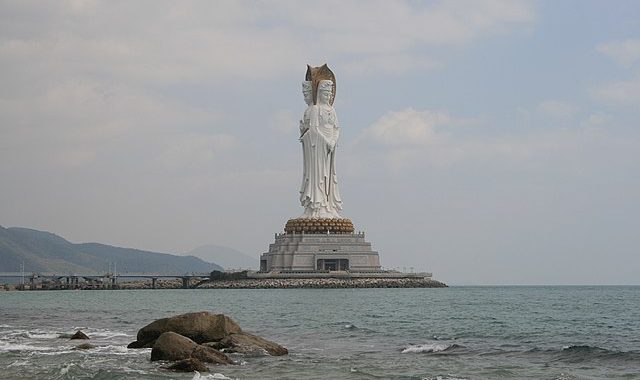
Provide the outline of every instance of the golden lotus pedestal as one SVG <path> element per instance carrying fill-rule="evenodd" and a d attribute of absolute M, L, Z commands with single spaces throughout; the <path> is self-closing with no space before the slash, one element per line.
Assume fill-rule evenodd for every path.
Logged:
<path fill-rule="evenodd" d="M 308 218 L 297 218 L 288 220 L 285 226 L 284 230 L 286 234 L 304 233 L 313 234 L 324 234 L 328 233 L 343 234 L 350 234 L 354 232 L 354 227 L 352 221 L 346 218 L 322 218 L 318 219 Z"/>
<path fill-rule="evenodd" d="M 354 226 L 351 220 L 346 218 L 298 218 L 288 220 L 284 229 L 284 233 L 275 234 L 275 241 L 269 247 L 269 251 L 261 255 L 260 272 L 285 273 L 302 273 L 309 272 L 329 274 L 333 271 L 366 272 L 376 272 L 381 270 L 378 252 L 371 250 L 371 243 L 365 241 L 365 232 L 355 232 Z"/>

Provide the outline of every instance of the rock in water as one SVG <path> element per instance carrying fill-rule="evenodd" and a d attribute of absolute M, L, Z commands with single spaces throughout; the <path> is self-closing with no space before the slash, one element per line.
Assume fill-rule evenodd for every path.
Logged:
<path fill-rule="evenodd" d="M 181 360 L 164 368 L 166 369 L 178 372 L 192 372 L 196 371 L 201 372 L 209 372 L 208 368 L 200 361 L 196 359 L 192 358 Z"/>
<path fill-rule="evenodd" d="M 76 331 L 70 338 L 71 339 L 90 339 L 87 335 L 80 330 Z"/>
<path fill-rule="evenodd" d="M 288 354 L 288 350 L 284 347 L 258 336 L 243 332 L 231 334 L 222 340 L 221 343 L 230 348 L 228 351 L 251 355 L 264 355 L 266 354 L 274 356 L 279 356 Z"/>
<path fill-rule="evenodd" d="M 246 355 L 258 356 L 267 355 L 278 356 L 288 354 L 288 350 L 280 345 L 255 335 L 243 332 L 238 324 L 225 315 L 205 312 L 195 312 L 157 320 L 137 331 L 137 340 L 129 344 L 127 348 L 152 348 L 151 360 L 180 360 L 190 358 L 195 358 L 205 362 L 230 364 L 232 360 L 220 351 L 240 353 Z"/>
<path fill-rule="evenodd" d="M 131 349 L 148 348 L 152 348 L 155 341 L 145 342 L 134 341 L 127 345 L 127 348 Z"/>
<path fill-rule="evenodd" d="M 91 349 L 95 348 L 95 346 L 89 343 L 83 343 L 73 348 L 73 350 L 84 350 Z"/>
<path fill-rule="evenodd" d="M 217 341 L 219 342 L 206 342 L 201 344 L 205 346 L 206 346 L 219 350 L 225 349 L 230 347 L 229 345 L 221 341 Z"/>
<path fill-rule="evenodd" d="M 214 314 L 205 311 L 201 312 L 188 313 L 172 317 L 159 319 L 140 329 L 137 334 L 137 341 L 130 344 L 128 347 L 133 348 L 152 347 L 156 339 L 165 332 L 174 332 L 190 339 L 197 343 L 217 341 L 221 340 L 230 334 L 242 332 L 240 326 L 230 318 L 222 314 Z"/>
<path fill-rule="evenodd" d="M 190 339 L 174 332 L 165 332 L 156 340 L 151 353 L 151 361 L 164 360 L 168 360 L 173 361 L 194 358 L 204 362 L 223 364 L 232 364 L 233 362 L 228 356 L 210 347 L 198 345 L 197 343 Z"/>

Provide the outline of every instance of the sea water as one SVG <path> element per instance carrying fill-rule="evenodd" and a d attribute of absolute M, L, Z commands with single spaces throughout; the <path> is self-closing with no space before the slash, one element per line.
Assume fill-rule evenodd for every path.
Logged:
<path fill-rule="evenodd" d="M 605 379 L 640 379 L 640 287 L 588 287 L 453 287 L 442 289 L 306 289 L 236 290 L 210 289 L 195 290 L 49 291 L 0 292 L 0 379 Z M 156 319 L 181 313 L 206 310 L 227 314 L 237 321 L 243 329 L 284 345 L 289 349 L 289 355 L 280 357 L 233 357 L 238 365 L 210 366 L 211 373 L 178 374 L 161 369 L 166 363 L 150 362 L 150 349 L 128 350 L 125 345 L 134 340 L 138 329 Z M 68 339 L 78 328 L 87 333 L 94 348 L 83 350 L 74 349 L 81 341 Z"/>

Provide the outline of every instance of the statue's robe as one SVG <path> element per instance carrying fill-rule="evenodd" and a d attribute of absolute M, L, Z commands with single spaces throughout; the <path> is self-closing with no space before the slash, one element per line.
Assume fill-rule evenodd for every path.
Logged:
<path fill-rule="evenodd" d="M 313 218 L 340 218 L 339 212 L 342 208 L 342 202 L 340 197 L 335 166 L 335 149 L 339 135 L 339 129 L 336 114 L 333 108 L 327 105 L 315 105 L 307 107 L 301 126 L 301 140 L 303 148 L 303 177 L 300 192 L 300 201 L 305 210 L 302 217 Z"/>

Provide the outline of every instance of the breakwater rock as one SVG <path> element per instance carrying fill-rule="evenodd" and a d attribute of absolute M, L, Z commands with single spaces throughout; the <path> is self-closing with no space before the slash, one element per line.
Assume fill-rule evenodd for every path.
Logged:
<path fill-rule="evenodd" d="M 118 281 L 118 289 L 153 289 L 152 280 L 146 279 L 144 280 L 122 281 Z M 155 289 L 179 289 L 183 287 L 182 281 L 179 279 L 158 279 L 156 283 Z"/>
<path fill-rule="evenodd" d="M 443 288 L 448 286 L 443 283 L 435 280 L 423 278 L 271 278 L 264 278 L 260 279 L 215 280 L 201 283 L 197 288 L 210 288 L 223 289 L 227 288 L 240 289 L 264 289 L 287 288 Z"/>

